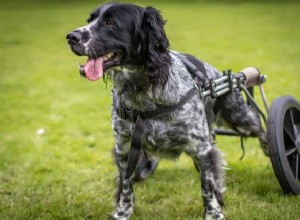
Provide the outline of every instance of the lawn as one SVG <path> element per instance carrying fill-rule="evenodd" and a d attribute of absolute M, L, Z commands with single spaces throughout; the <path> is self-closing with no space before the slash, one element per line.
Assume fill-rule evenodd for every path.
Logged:
<path fill-rule="evenodd" d="M 84 25 L 90 11 L 97 6 L 100 1 L 89 2 L 53 1 L 41 2 L 37 1 L 1 2 L 0 13 L 0 70 L 0 219 L 9 220 L 48 219 L 107 219 L 113 209 L 112 200 L 114 189 L 114 179 L 117 173 L 111 154 L 113 143 L 110 122 L 110 83 L 106 84 L 101 81 L 92 83 L 78 76 L 77 61 L 84 62 L 86 58 L 77 57 L 71 53 L 65 40 L 66 34 L 74 28 Z M 267 1 L 263 3 L 236 3 L 240 1 L 215 3 L 191 1 L 181 2 L 156 1 L 151 4 L 141 0 L 140 5 L 152 5 L 160 9 L 167 22 L 166 30 L 170 40 L 172 49 L 193 54 L 214 65 L 221 70 L 230 68 L 235 72 L 249 65 L 258 67 L 268 78 L 265 89 L 269 102 L 279 96 L 288 94 L 300 99 L 300 3 Z M 256 139 L 247 139 L 246 144 L 246 154 L 243 160 L 239 159 L 242 153 L 238 138 L 217 137 L 217 144 L 227 157 L 229 168 L 227 172 L 225 200 L 226 204 L 225 213 L 228 219 L 283 219 L 295 220 L 300 218 L 300 197 L 284 195 L 273 172 L 269 159 L 263 155 Z M 135 185 L 136 199 L 136 210 L 132 220 L 145 219 L 201 219 L 203 208 L 198 177 L 191 160 L 184 155 L 177 161 L 162 160 L 156 173 L 146 181 Z"/>

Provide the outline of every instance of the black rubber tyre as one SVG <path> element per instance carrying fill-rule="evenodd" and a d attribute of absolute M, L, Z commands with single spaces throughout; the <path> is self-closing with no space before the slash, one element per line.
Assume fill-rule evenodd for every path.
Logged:
<path fill-rule="evenodd" d="M 271 105 L 269 111 L 269 116 L 267 121 L 267 125 L 269 148 L 269 154 L 275 174 L 285 194 L 293 194 L 297 195 L 300 194 L 300 103 L 294 98 L 290 96 L 283 96 L 274 100 Z"/>

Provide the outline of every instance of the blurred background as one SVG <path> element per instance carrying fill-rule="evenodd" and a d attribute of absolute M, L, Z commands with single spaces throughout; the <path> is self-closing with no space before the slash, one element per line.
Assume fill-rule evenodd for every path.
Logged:
<path fill-rule="evenodd" d="M 110 121 L 111 98 L 110 96 L 111 84 L 98 81 L 93 83 L 79 77 L 77 62 L 85 63 L 86 58 L 75 56 L 70 50 L 65 39 L 66 34 L 72 30 L 85 24 L 90 12 L 105 1 L 75 1 L 67 0 L 45 1 L 31 0 L 5 1 L 1 0 L 0 5 L 0 166 L 0 219 L 105 219 L 113 209 L 112 200 L 114 189 L 114 179 L 117 173 L 111 154 L 113 143 Z M 144 6 L 153 6 L 159 9 L 167 22 L 165 28 L 173 50 L 192 54 L 222 70 L 231 68 L 235 73 L 248 66 L 255 66 L 268 76 L 267 82 L 264 86 L 269 103 L 281 95 L 291 95 L 300 100 L 300 3 L 296 1 L 245 1 L 207 0 L 173 1 L 169 0 L 153 1 L 140 0 L 130 2 Z M 239 138 L 217 137 L 217 144 L 227 158 L 229 166 L 225 199 L 226 204 L 225 213 L 229 219 L 300 219 L 299 197 L 284 196 L 274 174 L 269 159 L 263 155 L 256 139 L 246 139 L 246 154 L 244 160 L 239 160 L 241 153 Z M 203 208 L 198 177 L 191 160 L 183 155 L 177 162 L 162 161 L 155 175 L 148 180 L 135 186 L 137 200 L 136 213 L 132 219 L 171 219 L 200 219 Z M 262 106 L 261 100 L 257 93 L 257 102 Z"/>

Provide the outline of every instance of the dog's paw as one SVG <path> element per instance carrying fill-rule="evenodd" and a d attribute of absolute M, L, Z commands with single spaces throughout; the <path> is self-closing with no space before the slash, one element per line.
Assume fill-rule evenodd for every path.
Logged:
<path fill-rule="evenodd" d="M 134 181 L 137 182 L 144 180 L 150 176 L 150 175 L 154 173 L 159 163 L 159 160 L 153 158 L 150 160 L 145 161 L 147 162 L 141 163 L 141 161 L 138 165 L 133 178 Z"/>
<path fill-rule="evenodd" d="M 114 212 L 111 219 L 114 220 L 129 220 L 132 213 L 132 212 L 119 211 L 115 211 L 117 212 Z"/>
<path fill-rule="evenodd" d="M 120 217 L 112 216 L 112 218 L 110 219 L 115 220 L 127 220 L 130 218 L 124 217 Z"/>
<path fill-rule="evenodd" d="M 224 220 L 225 218 L 224 214 L 221 212 L 216 212 L 212 213 L 205 213 L 203 219 L 206 220 Z"/>

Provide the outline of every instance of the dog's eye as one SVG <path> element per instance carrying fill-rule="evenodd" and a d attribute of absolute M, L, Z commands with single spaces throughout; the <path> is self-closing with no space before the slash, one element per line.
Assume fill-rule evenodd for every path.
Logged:
<path fill-rule="evenodd" d="M 114 23 L 110 20 L 106 20 L 105 24 L 109 26 L 110 26 Z"/>

